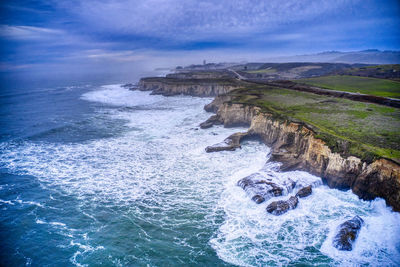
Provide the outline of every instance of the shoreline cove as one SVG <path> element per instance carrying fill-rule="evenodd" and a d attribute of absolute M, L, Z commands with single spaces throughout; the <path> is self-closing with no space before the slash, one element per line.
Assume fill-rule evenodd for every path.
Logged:
<path fill-rule="evenodd" d="M 272 149 L 255 139 L 243 139 L 241 150 L 206 153 L 203 148 L 221 142 L 225 137 L 248 130 L 240 126 L 229 128 L 218 125 L 201 131 L 198 126 L 211 115 L 202 108 L 213 99 L 178 95 L 169 97 L 138 91 L 131 91 L 117 84 L 55 94 L 62 103 L 77 103 L 91 109 L 82 115 L 78 114 L 63 127 L 57 126 L 46 130 L 40 136 L 33 130 L 34 138 L 2 142 L 0 149 L 4 156 L 1 160 L 2 176 L 0 187 L 0 206 L 5 229 L 16 234 L 3 237 L 3 242 L 8 248 L 0 253 L 8 256 L 8 265 L 50 265 L 56 263 L 60 266 L 89 266 L 100 262 L 109 266 L 149 265 L 154 266 L 198 265 L 227 266 L 303 265 L 308 264 L 336 266 L 364 264 L 394 266 L 400 265 L 400 244 L 397 237 L 400 233 L 399 214 L 390 210 L 382 199 L 363 201 L 350 191 L 331 189 L 322 183 L 321 178 L 303 171 L 279 171 L 280 163 L 268 162 Z M 281 195 L 257 205 L 239 185 L 237 181 L 256 173 L 278 185 L 291 181 L 296 182 L 296 187 L 284 189 Z M 337 227 L 355 215 L 362 217 L 365 222 L 352 251 L 339 251 L 332 246 Z M 266 213 L 266 208 L 272 200 L 285 200 L 308 184 L 312 184 L 312 194 L 300 199 L 297 208 L 279 216 Z"/>

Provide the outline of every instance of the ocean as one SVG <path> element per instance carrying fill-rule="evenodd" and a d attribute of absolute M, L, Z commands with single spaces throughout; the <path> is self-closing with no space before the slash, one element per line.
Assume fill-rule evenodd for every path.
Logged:
<path fill-rule="evenodd" d="M 9 266 L 291 266 L 400 266 L 400 214 L 392 212 L 382 199 L 363 201 L 351 192 L 332 189 L 323 184 L 321 178 L 301 171 L 279 172 L 279 163 L 267 163 L 270 148 L 256 141 L 245 141 L 241 148 L 233 152 L 205 153 L 205 147 L 221 142 L 229 135 L 246 129 L 217 126 L 203 130 L 198 125 L 212 115 L 202 108 L 213 99 L 187 96 L 166 97 L 139 91 L 130 91 L 118 85 L 87 85 L 29 89 L 28 88 L 0 93 L 0 211 L 0 265 Z M 301 183 L 314 185 L 312 196 L 300 200 L 298 207 L 280 216 L 269 215 L 265 209 L 269 202 L 256 205 L 237 184 L 237 180 L 256 172 L 263 173 L 279 181 L 288 177 Z M 352 251 L 339 251 L 332 246 L 332 240 L 338 225 L 358 214 L 365 222 Z M 275 199 L 287 199 L 287 195 Z"/>

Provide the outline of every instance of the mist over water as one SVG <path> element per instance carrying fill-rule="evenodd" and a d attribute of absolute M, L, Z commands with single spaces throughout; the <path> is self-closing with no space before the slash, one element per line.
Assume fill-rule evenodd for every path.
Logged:
<path fill-rule="evenodd" d="M 254 141 L 245 142 L 241 149 L 233 152 L 205 153 L 204 147 L 220 142 L 231 134 L 246 129 L 214 127 L 204 131 L 197 126 L 211 115 L 202 108 L 213 99 L 182 96 L 171 97 L 153 96 L 148 92 L 130 91 L 117 85 L 97 86 L 86 85 L 31 92 L 25 91 L 17 95 L 2 96 L 2 129 L 0 171 L 1 246 L 0 259 L 4 265 L 61 266 L 90 266 L 94 265 L 119 266 L 174 266 L 182 265 L 225 266 L 277 266 L 295 264 L 306 264 L 340 266 L 345 265 L 398 266 L 400 262 L 400 215 L 392 212 L 381 199 L 370 202 L 363 201 L 349 191 L 345 192 L 331 189 L 323 185 L 320 178 L 301 171 L 279 173 L 277 163 L 268 163 L 269 147 Z M 259 171 L 277 181 L 290 178 L 300 185 L 314 184 L 312 196 L 300 200 L 298 207 L 281 216 L 268 215 L 265 210 L 269 202 L 256 205 L 237 184 L 238 179 Z M 338 252 L 331 244 L 337 225 L 356 215 L 361 216 L 365 222 L 352 252 Z M 275 199 L 287 199 L 287 195 Z"/>

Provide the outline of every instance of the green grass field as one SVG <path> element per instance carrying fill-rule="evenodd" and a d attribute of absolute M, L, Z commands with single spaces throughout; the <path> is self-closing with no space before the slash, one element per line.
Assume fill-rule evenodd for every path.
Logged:
<path fill-rule="evenodd" d="M 400 64 L 385 64 L 383 65 L 367 66 L 355 68 L 345 69 L 341 71 L 338 72 L 339 75 L 349 75 L 354 76 L 371 77 L 375 78 L 388 79 L 398 81 L 400 81 Z"/>
<path fill-rule="evenodd" d="M 275 69 L 271 68 L 265 68 L 267 69 L 262 69 L 256 70 L 246 71 L 247 73 L 256 74 L 269 73 L 273 73 L 278 72 Z"/>
<path fill-rule="evenodd" d="M 400 71 L 400 64 L 385 64 L 383 65 L 368 66 L 358 69 L 375 69 L 379 71 L 379 70 L 383 72 L 386 71 L 390 70 L 391 71 L 393 70 Z"/>
<path fill-rule="evenodd" d="M 400 99 L 400 82 L 385 79 L 381 79 L 365 77 L 351 76 L 327 76 L 295 80 L 295 82 L 303 83 L 327 89 L 365 94 Z"/>
<path fill-rule="evenodd" d="M 265 112 L 272 113 L 276 119 L 283 121 L 300 121 L 310 126 L 317 133 L 317 137 L 323 139 L 333 151 L 341 153 L 345 155 L 353 155 L 368 161 L 382 157 L 392 159 L 396 161 L 400 160 L 400 109 L 375 104 L 359 102 L 345 99 L 319 95 L 291 90 L 265 86 L 252 86 L 250 87 L 238 89 L 230 93 L 233 97 L 232 102 L 257 106 L 262 108 Z M 343 149 L 343 143 L 348 144 Z"/>

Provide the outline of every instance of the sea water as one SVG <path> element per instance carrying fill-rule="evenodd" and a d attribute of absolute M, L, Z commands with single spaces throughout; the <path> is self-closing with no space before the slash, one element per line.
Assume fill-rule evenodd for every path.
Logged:
<path fill-rule="evenodd" d="M 279 173 L 279 163 L 267 162 L 270 148 L 256 141 L 247 141 L 235 152 L 205 153 L 205 147 L 220 142 L 233 133 L 247 130 L 243 128 L 225 128 L 219 126 L 204 130 L 197 127 L 210 116 L 202 107 L 213 99 L 184 96 L 165 97 L 152 95 L 148 92 L 131 91 L 118 85 L 93 86 L 88 85 L 30 90 L 1 95 L 0 164 L 0 264 L 7 266 L 168 266 L 283 266 L 287 265 L 344 266 L 400 266 L 400 215 L 391 211 L 382 199 L 363 201 L 349 191 L 330 189 L 322 183 L 320 178 L 301 171 Z M 314 185 L 312 195 L 299 201 L 298 207 L 280 216 L 269 215 L 265 209 L 270 201 L 256 205 L 236 183 L 239 179 L 256 172 L 262 172 L 277 180 L 290 179 Z M 351 252 L 339 251 L 332 246 L 332 240 L 338 225 L 356 215 L 362 217 L 365 222 Z M 287 195 L 275 199 L 287 199 Z"/>

